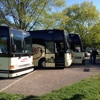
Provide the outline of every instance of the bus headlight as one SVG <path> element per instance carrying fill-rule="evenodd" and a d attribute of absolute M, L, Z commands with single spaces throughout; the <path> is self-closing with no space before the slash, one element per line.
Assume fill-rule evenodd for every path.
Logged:
<path fill-rule="evenodd" d="M 15 68 L 12 64 L 10 67 L 10 69 L 14 69 Z"/>
<path fill-rule="evenodd" d="M 12 65 L 11 64 L 10 69 L 14 69 L 19 67 L 19 65 Z"/>

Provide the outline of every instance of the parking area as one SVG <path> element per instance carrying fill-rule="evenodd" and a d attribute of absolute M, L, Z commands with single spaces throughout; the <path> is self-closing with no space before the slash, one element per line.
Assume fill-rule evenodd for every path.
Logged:
<path fill-rule="evenodd" d="M 97 74 L 100 73 L 100 64 L 98 61 L 96 65 L 89 64 L 88 60 L 86 60 L 86 64 L 84 65 L 71 65 L 71 67 L 70 68 L 58 69 L 38 69 L 30 73 L 16 78 L 8 79 L 4 79 L 0 78 L 0 92 L 14 93 L 18 94 L 20 93 L 26 95 L 37 95 L 35 96 L 46 94 L 44 93 L 48 93 L 56 89 L 60 88 L 64 86 L 69 85 L 82 80 L 83 79 L 84 79 Z"/>

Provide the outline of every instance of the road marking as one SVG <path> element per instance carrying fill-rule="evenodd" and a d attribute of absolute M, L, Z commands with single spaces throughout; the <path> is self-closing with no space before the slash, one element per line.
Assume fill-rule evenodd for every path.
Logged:
<path fill-rule="evenodd" d="M 21 80 L 30 75 L 34 72 L 36 72 L 37 71 L 33 71 L 33 72 L 29 73 L 15 81 L 6 87 L 0 90 L 0 92 L 1 92 L 12 86 L 14 84 Z"/>

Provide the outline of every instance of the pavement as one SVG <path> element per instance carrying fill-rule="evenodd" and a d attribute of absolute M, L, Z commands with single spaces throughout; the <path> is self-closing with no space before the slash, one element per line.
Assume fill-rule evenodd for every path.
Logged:
<path fill-rule="evenodd" d="M 86 59 L 86 64 L 84 65 L 72 65 L 68 68 L 60 69 L 38 69 L 30 73 L 16 78 L 8 79 L 4 79 L 0 78 L 0 92 L 4 92 L 9 93 L 18 94 L 31 95 L 37 96 L 45 94 L 53 91 L 54 90 L 61 88 L 61 87 L 70 85 L 76 82 L 78 82 L 86 78 L 88 78 L 95 75 L 100 73 L 100 61 L 96 61 L 98 62 L 94 65 L 92 64 L 90 64 L 88 59 Z"/>

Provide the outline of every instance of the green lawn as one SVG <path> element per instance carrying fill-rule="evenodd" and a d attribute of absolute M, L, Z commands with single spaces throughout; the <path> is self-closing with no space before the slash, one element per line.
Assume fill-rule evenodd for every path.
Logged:
<path fill-rule="evenodd" d="M 35 96 L 29 95 L 31 96 L 26 96 L 19 94 L 12 94 L 0 93 L 0 100 L 100 100 L 100 74 L 99 74 L 97 75 L 96 75 L 90 78 L 86 79 L 83 80 L 72 85 L 63 87 L 57 90 L 51 92 L 51 93 L 40 96 Z"/>

